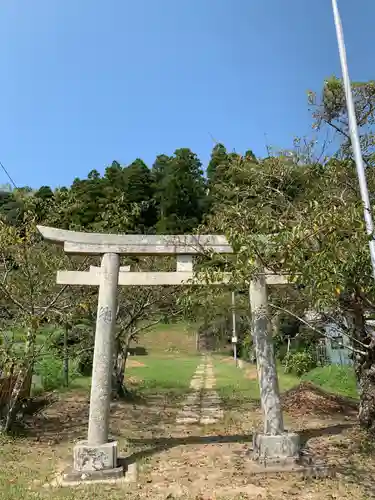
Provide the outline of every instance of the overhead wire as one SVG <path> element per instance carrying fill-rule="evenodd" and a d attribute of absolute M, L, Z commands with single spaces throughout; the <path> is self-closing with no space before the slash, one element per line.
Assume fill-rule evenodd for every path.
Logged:
<path fill-rule="evenodd" d="M 11 183 L 13 187 L 17 189 L 17 186 L 15 182 L 1 161 L 0 162 L 0 166 L 5 173 Z"/>

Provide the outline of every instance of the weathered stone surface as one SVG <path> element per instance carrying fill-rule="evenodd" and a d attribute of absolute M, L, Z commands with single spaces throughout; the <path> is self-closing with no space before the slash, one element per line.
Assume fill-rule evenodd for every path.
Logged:
<path fill-rule="evenodd" d="M 284 431 L 283 419 L 279 393 L 279 389 L 275 358 L 273 348 L 273 344 L 271 336 L 271 325 L 268 307 L 268 301 L 266 277 L 264 273 L 260 273 L 250 282 L 249 293 L 253 327 L 253 338 L 256 355 L 258 378 L 260 388 L 261 402 L 264 418 L 264 435 L 282 435 Z M 259 268 L 261 272 L 260 264 Z"/>
<path fill-rule="evenodd" d="M 253 459 L 254 459 L 261 463 L 294 463 L 298 461 L 300 457 L 300 438 L 298 434 L 294 433 L 284 433 L 280 435 L 267 435 L 256 433 L 253 437 Z"/>
<path fill-rule="evenodd" d="M 126 235 L 77 232 L 42 226 L 38 226 L 38 229 L 44 238 L 55 243 L 64 244 L 64 250 L 68 253 L 86 254 L 91 255 L 97 254 L 112 253 L 135 255 L 139 254 L 154 255 L 187 254 L 193 255 L 202 253 L 206 250 L 211 249 L 218 253 L 225 253 L 230 254 L 234 252 L 225 237 L 221 235 Z"/>
<path fill-rule="evenodd" d="M 88 473 L 88 472 L 112 470 L 117 467 L 117 442 L 114 441 L 95 446 L 89 445 L 87 441 L 81 441 L 74 446 L 73 455 L 74 456 L 73 469 L 76 472 L 83 472 Z"/>
<path fill-rule="evenodd" d="M 176 266 L 176 271 L 179 272 L 192 272 L 193 270 L 193 256 L 191 255 L 177 255 L 176 260 L 177 265 Z"/>
<path fill-rule="evenodd" d="M 120 271 L 117 285 L 124 286 L 152 286 L 169 285 L 173 286 L 182 285 L 191 285 L 194 278 L 194 283 L 199 283 L 199 273 L 197 276 L 192 272 L 186 272 L 182 271 L 174 272 L 128 272 Z M 98 286 L 100 282 L 100 271 L 93 270 L 88 271 L 57 271 L 57 284 L 64 284 L 94 286 Z M 222 285 L 230 281 L 230 275 L 223 275 L 218 281 L 210 283 L 210 285 Z M 206 282 L 202 279 L 201 284 L 205 286 Z"/>
<path fill-rule="evenodd" d="M 335 469 L 326 465 L 303 465 L 295 462 L 289 463 L 264 463 L 252 462 L 245 467 L 246 473 L 251 476 L 279 476 L 279 474 L 291 474 L 300 476 L 303 478 L 330 478 L 335 477 L 336 473 Z"/>
<path fill-rule="evenodd" d="M 223 418 L 224 414 L 221 405 L 221 400 L 217 392 L 211 389 L 215 386 L 215 379 L 211 361 L 208 357 L 204 357 L 204 364 L 199 365 L 191 381 L 190 386 L 193 392 L 188 395 L 185 400 L 183 406 L 177 415 L 176 420 L 177 424 L 196 424 L 207 425 L 216 423 Z"/>
<path fill-rule="evenodd" d="M 96 266 L 90 265 L 90 272 L 100 272 L 102 268 L 100 266 Z M 131 266 L 120 266 L 119 271 L 122 272 L 130 272 Z"/>
<path fill-rule="evenodd" d="M 266 281 L 267 285 L 272 286 L 288 285 L 289 284 L 288 277 L 283 275 L 269 274 L 271 275 L 266 275 Z"/>
<path fill-rule="evenodd" d="M 197 275 L 192 271 L 183 270 L 181 265 L 176 272 L 130 272 L 130 266 L 124 266 L 120 268 L 118 285 L 123 286 L 152 286 L 169 285 L 173 286 L 184 285 L 191 285 L 193 278 L 195 283 L 204 285 L 207 283 L 203 278 L 199 281 L 199 272 Z M 67 284 L 89 286 L 98 286 L 100 283 L 100 267 L 90 266 L 90 271 L 57 271 L 57 283 L 63 285 Z M 274 285 L 286 284 L 288 283 L 283 276 L 266 276 L 267 284 Z M 220 280 L 214 281 L 209 285 L 222 285 L 230 282 L 230 275 L 223 273 Z"/>
<path fill-rule="evenodd" d="M 60 485 L 64 486 L 72 486 L 84 483 L 104 483 L 116 481 L 124 478 L 124 471 L 123 467 L 117 467 L 112 469 L 107 469 L 96 471 L 85 471 L 81 472 L 73 469 L 67 469 L 63 474 Z"/>
<path fill-rule="evenodd" d="M 136 463 L 128 463 L 130 464 L 124 463 L 112 469 L 104 469 L 100 471 L 89 471 L 81 472 L 70 469 L 65 470 L 63 474 L 55 479 L 52 483 L 48 484 L 48 486 L 68 486 L 72 487 L 84 484 L 111 484 L 134 483 L 138 480 L 138 468 Z"/>
<path fill-rule="evenodd" d="M 114 332 L 117 304 L 117 287 L 119 268 L 119 256 L 116 254 L 105 254 L 102 259 L 102 271 L 100 275 L 100 281 L 94 351 L 90 404 L 88 436 L 88 444 L 91 446 L 103 445 L 108 442 L 110 400 L 111 394 L 112 362 L 113 358 Z"/>

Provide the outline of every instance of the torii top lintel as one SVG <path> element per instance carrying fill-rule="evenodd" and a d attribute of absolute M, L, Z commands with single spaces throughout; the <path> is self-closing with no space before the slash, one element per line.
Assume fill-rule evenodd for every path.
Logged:
<path fill-rule="evenodd" d="M 228 254 L 232 254 L 233 251 L 225 236 L 221 235 L 152 235 L 91 233 L 79 232 L 43 226 L 36 226 L 45 240 L 58 244 L 63 245 L 66 253 L 74 254 L 95 255 L 109 253 L 115 253 L 125 255 L 192 255 L 201 254 L 212 249 L 215 253 Z"/>

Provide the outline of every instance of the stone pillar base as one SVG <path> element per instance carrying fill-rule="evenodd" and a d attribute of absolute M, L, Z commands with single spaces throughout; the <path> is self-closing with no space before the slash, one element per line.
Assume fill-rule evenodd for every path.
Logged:
<path fill-rule="evenodd" d="M 117 442 L 114 441 L 94 446 L 88 444 L 87 441 L 79 441 L 74 447 L 73 455 L 74 455 L 73 469 L 78 472 L 90 472 L 108 470 L 116 468 L 118 459 L 117 454 Z"/>
<path fill-rule="evenodd" d="M 300 439 L 298 434 L 294 433 L 285 433 L 281 435 L 273 435 L 255 434 L 253 438 L 253 459 L 262 464 L 267 465 L 267 463 L 272 464 L 290 464 L 297 463 L 300 458 Z"/>
<path fill-rule="evenodd" d="M 137 480 L 137 467 L 136 463 L 127 464 L 125 459 L 118 459 L 117 452 L 117 441 L 108 442 L 102 445 L 93 446 L 89 446 L 87 441 L 81 441 L 76 444 L 74 448 L 74 458 L 73 467 L 68 468 L 62 475 L 58 483 L 67 486 L 71 486 L 86 483 L 110 483 L 119 481 L 134 482 Z"/>

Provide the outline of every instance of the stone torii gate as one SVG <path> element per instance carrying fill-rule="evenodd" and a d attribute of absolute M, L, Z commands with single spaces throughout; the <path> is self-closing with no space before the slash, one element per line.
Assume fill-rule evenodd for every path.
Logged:
<path fill-rule="evenodd" d="M 73 469 L 64 475 L 64 481 L 71 482 L 86 480 L 99 480 L 122 477 L 124 473 L 123 467 L 118 467 L 117 452 L 117 442 L 109 440 L 109 416 L 111 389 L 111 377 L 115 321 L 117 306 L 117 286 L 191 285 L 194 277 L 193 257 L 209 250 L 222 254 L 232 254 L 233 250 L 223 235 L 125 235 L 77 232 L 37 226 L 44 239 L 63 246 L 67 254 L 102 256 L 101 267 L 91 266 L 89 271 L 57 271 L 57 284 L 99 286 L 99 291 L 96 326 L 87 441 L 78 442 L 74 448 Z M 258 375 L 264 419 L 264 433 L 254 437 L 254 450 L 258 459 L 280 459 L 294 457 L 299 449 L 298 436 L 286 434 L 284 430 L 280 399 L 278 395 L 278 382 L 270 332 L 270 324 L 267 309 L 267 285 L 284 285 L 288 283 L 287 278 L 261 269 L 250 285 L 249 295 L 253 321 L 253 335 L 257 358 Z M 176 256 L 176 272 L 131 272 L 129 266 L 120 267 L 120 255 Z M 230 275 L 224 275 L 221 280 L 210 284 L 222 285 L 230 282 Z M 207 282 L 197 282 L 203 286 Z"/>
<path fill-rule="evenodd" d="M 123 477 L 123 467 L 118 467 L 117 452 L 117 442 L 109 440 L 109 418 L 114 331 L 117 306 L 117 285 L 134 286 L 191 285 L 194 277 L 193 266 L 193 257 L 210 249 L 216 253 L 229 254 L 233 252 L 225 237 L 218 235 L 149 236 L 139 235 L 124 235 L 76 232 L 48 227 L 37 226 L 44 239 L 63 246 L 65 252 L 70 254 L 102 256 L 101 267 L 91 266 L 89 271 L 57 271 L 57 284 L 99 286 L 99 291 L 93 363 L 88 432 L 87 440 L 77 443 L 74 448 L 74 456 L 73 469 L 64 475 L 64 481 L 69 482 Z M 129 267 L 120 267 L 120 255 L 133 255 L 176 256 L 176 272 L 131 272 Z M 225 278 L 213 284 L 222 284 L 226 282 Z"/>

